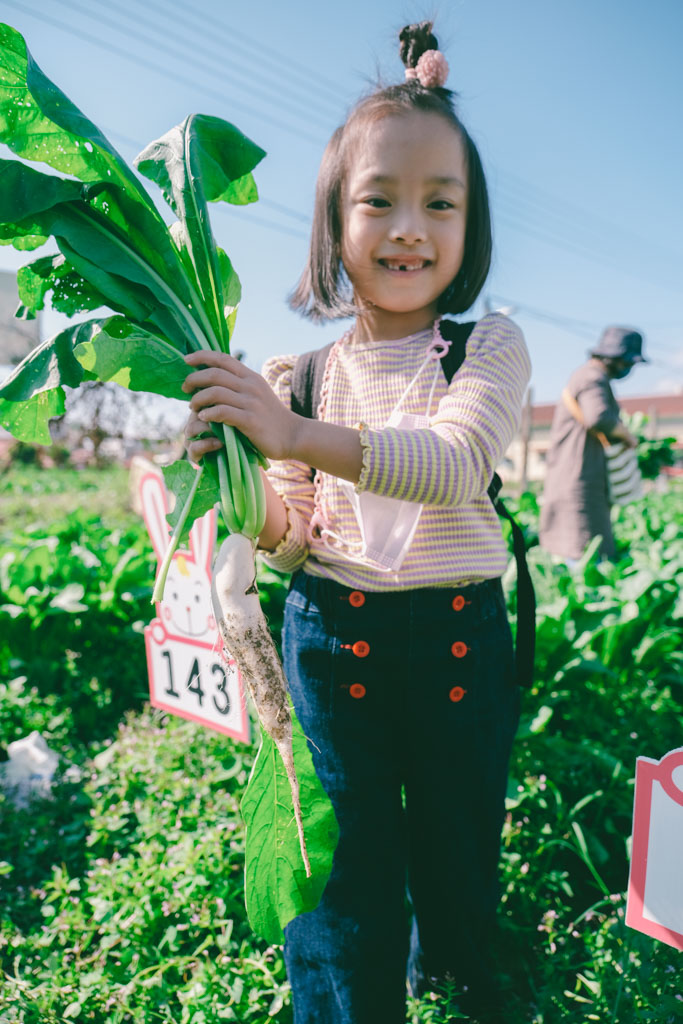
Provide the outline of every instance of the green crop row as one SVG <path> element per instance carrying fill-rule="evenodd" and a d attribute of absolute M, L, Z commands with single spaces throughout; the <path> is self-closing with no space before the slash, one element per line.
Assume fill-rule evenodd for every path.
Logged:
<path fill-rule="evenodd" d="M 81 508 L 50 521 L 50 502 L 59 491 L 59 472 L 42 473 L 46 502 L 20 530 L 0 534 L 0 757 L 10 741 L 37 728 L 62 758 L 52 797 L 18 809 L 0 792 L 0 1020 L 2 1024 L 74 1021 L 197 1024 L 225 1021 L 290 1024 L 292 1011 L 281 951 L 252 937 L 243 905 L 244 834 L 237 807 L 251 764 L 252 750 L 207 730 L 148 708 L 142 625 L 150 619 L 154 560 L 141 523 L 117 506 L 95 513 L 83 490 Z M 680 1020 L 679 952 L 624 926 L 635 756 L 660 757 L 681 743 L 683 732 L 683 506 L 680 487 L 621 510 L 616 526 L 620 557 L 616 565 L 598 565 L 590 554 L 572 574 L 536 547 L 537 509 L 534 495 L 523 495 L 516 510 L 525 530 L 539 598 L 537 683 L 524 697 L 523 719 L 515 745 L 503 841 L 500 964 L 509 1000 L 509 1024 L 602 1021 L 617 1024 Z M 458 1018 L 457 993 L 444 990 L 410 1005 L 411 1019 L 437 1024 Z M 258 580 L 273 628 L 279 631 L 286 580 L 263 569 Z M 20 498 L 21 480 L 2 497 Z M 513 578 L 505 580 L 514 614 Z"/>

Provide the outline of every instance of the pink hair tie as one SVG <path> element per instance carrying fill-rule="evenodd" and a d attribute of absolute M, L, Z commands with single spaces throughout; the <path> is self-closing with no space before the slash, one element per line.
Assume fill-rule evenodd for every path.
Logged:
<path fill-rule="evenodd" d="M 447 60 L 441 51 L 435 50 L 427 50 L 422 54 L 414 68 L 405 68 L 405 80 L 418 79 L 423 87 L 428 88 L 443 87 L 448 77 L 449 67 Z"/>

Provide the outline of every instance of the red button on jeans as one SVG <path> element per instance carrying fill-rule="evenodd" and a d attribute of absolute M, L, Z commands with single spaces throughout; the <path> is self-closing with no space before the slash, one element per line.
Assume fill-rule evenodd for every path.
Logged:
<path fill-rule="evenodd" d="M 370 645 L 365 641 L 359 640 L 354 643 L 351 648 L 354 655 L 360 658 L 366 657 L 370 652 Z"/>
<path fill-rule="evenodd" d="M 462 700 L 465 695 L 467 691 L 463 687 L 459 686 L 455 686 L 450 690 L 449 697 L 452 702 L 458 702 Z"/>
<path fill-rule="evenodd" d="M 468 648 L 464 642 L 460 641 L 457 641 L 452 644 L 451 651 L 454 657 L 459 658 L 463 658 L 467 654 Z"/>
<path fill-rule="evenodd" d="M 355 683 L 350 686 L 349 691 L 352 698 L 358 699 L 362 699 L 366 694 L 366 689 L 364 685 L 359 683 Z"/>

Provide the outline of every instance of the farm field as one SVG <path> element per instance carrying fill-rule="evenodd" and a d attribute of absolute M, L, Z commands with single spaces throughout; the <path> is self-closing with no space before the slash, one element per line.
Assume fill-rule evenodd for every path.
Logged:
<path fill-rule="evenodd" d="M 150 618 L 155 559 L 142 522 L 129 508 L 127 474 L 121 469 L 75 471 L 18 466 L 0 476 L 0 758 L 5 759 L 8 743 L 38 729 L 61 760 L 53 795 L 19 809 L 0 791 L 0 1024 L 54 1024 L 58 1022 L 211 1024 L 221 1021 L 291 1024 L 292 1011 L 281 951 L 252 936 L 243 899 L 244 835 L 238 807 L 255 751 L 242 744 L 149 707 L 142 628 Z M 624 926 L 635 760 L 639 754 L 658 759 L 683 743 L 683 481 L 621 510 L 615 526 L 621 559 L 614 565 L 598 565 L 589 557 L 571 574 L 534 546 L 538 507 L 532 493 L 508 502 L 525 528 L 538 599 L 537 682 L 523 697 L 523 720 L 515 743 L 503 843 L 500 963 L 508 998 L 508 1024 L 665 1024 L 683 1019 L 682 953 Z M 458 1019 L 457 994 L 443 991 L 410 1006 L 408 1019 L 435 1024 Z M 261 566 L 259 580 L 265 612 L 278 637 L 287 580 Z M 513 601 L 514 575 L 505 583 Z"/>

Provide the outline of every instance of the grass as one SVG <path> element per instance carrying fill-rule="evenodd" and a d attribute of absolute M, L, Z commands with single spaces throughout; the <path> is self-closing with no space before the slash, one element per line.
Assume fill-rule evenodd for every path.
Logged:
<path fill-rule="evenodd" d="M 0 745 L 38 728 L 62 759 L 52 797 L 18 809 L 0 793 L 0 1024 L 50 1024 L 59 1022 L 212 1024 L 218 1021 L 291 1024 L 292 1008 L 281 951 L 252 936 L 243 902 L 244 835 L 238 807 L 254 751 L 200 727 L 162 714 L 147 706 L 142 624 L 149 618 L 154 559 L 141 522 L 128 509 L 127 476 L 123 471 L 47 471 L 25 467 L 0 478 Z M 683 504 L 678 490 L 623 510 L 616 525 L 621 559 L 616 567 L 587 562 L 572 576 L 533 546 L 530 553 L 539 599 L 537 685 L 524 696 L 523 719 L 514 750 L 501 860 L 501 936 L 497 953 L 508 1004 L 505 1024 L 664 1024 L 681 1019 L 680 953 L 624 926 L 634 760 L 638 753 L 659 757 L 680 743 L 683 724 L 682 644 Z M 458 992 L 448 988 L 409 1004 L 409 1020 L 432 1024 L 458 1019 Z M 280 630 L 284 578 L 263 571 L 259 582 L 274 630 Z M 533 545 L 538 512 L 534 496 L 524 495 L 518 506 L 529 544 Z"/>

